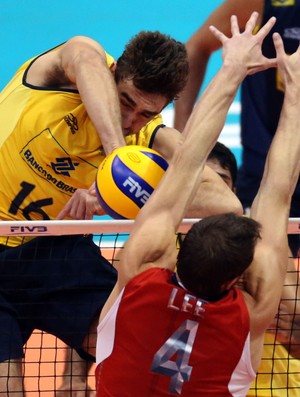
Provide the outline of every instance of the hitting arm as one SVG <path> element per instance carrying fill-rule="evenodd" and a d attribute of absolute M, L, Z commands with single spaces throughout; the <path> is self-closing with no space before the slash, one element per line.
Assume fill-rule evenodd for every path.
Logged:
<path fill-rule="evenodd" d="M 107 65 L 106 54 L 102 47 L 95 41 L 87 37 L 77 36 L 68 41 L 56 50 L 47 53 L 37 59 L 31 66 L 28 72 L 27 81 L 33 85 L 42 87 L 49 86 L 53 87 L 78 89 L 81 99 L 84 104 L 88 114 L 96 129 L 106 154 L 110 153 L 118 147 L 125 145 L 121 124 L 121 115 L 118 95 L 112 72 Z M 75 219 L 92 219 L 94 214 L 102 215 L 103 211 L 98 202 L 95 194 L 93 194 L 94 186 L 91 186 L 90 190 L 78 189 L 66 205 L 58 215 L 57 219 L 68 217 Z"/>
<path fill-rule="evenodd" d="M 95 127 L 107 155 L 118 147 L 125 145 L 125 141 L 123 135 L 121 125 L 121 116 L 118 96 L 113 76 L 107 65 L 105 52 L 101 46 L 93 40 L 87 37 L 77 36 L 68 41 L 56 50 L 47 53 L 37 59 L 32 65 L 29 70 L 27 78 L 29 83 L 38 86 L 45 86 L 49 85 L 61 88 L 74 88 L 78 90 L 87 112 Z"/>

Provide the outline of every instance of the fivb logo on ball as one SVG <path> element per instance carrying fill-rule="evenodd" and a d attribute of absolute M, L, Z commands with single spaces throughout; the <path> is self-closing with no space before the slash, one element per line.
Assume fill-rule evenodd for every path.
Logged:
<path fill-rule="evenodd" d="M 113 162 L 112 173 L 114 179 L 120 190 L 133 200 L 140 209 L 145 203 L 150 196 L 154 189 L 144 179 L 140 177 L 123 163 L 122 166 L 126 168 L 126 171 L 123 167 L 124 173 L 119 173 L 116 171 L 120 169 L 121 164 L 115 164 L 121 162 L 120 158 L 116 157 Z M 133 152 L 129 152 L 128 156 L 132 162 L 137 163 L 141 163 L 141 159 L 137 154 Z M 155 161 L 156 163 L 161 162 L 162 158 L 152 153 L 142 152 L 142 153 Z M 164 163 L 159 165 L 164 169 Z M 125 176 L 127 178 L 124 180 Z"/>
<path fill-rule="evenodd" d="M 158 184 L 168 166 L 167 162 L 160 154 L 153 150 L 145 147 L 133 145 L 120 148 L 116 150 L 103 161 L 99 168 L 97 176 L 97 183 L 96 183 L 99 201 L 103 209 L 111 216 L 118 219 L 134 219 L 138 211 L 146 202 Z"/>
<path fill-rule="evenodd" d="M 135 198 L 141 202 L 142 204 L 146 204 L 145 203 L 150 196 L 151 192 L 149 192 L 141 187 L 141 186 L 138 181 L 134 180 L 134 178 L 129 176 L 123 184 L 124 188 L 129 187 L 129 191 L 128 195 L 130 194 L 134 195 L 132 197 L 133 200 L 135 200 Z"/>

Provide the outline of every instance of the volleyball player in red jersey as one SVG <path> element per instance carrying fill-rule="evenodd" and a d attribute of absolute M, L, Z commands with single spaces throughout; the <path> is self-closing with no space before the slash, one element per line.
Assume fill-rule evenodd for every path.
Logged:
<path fill-rule="evenodd" d="M 245 396 L 259 366 L 263 345 L 264 332 L 271 322 L 277 310 L 286 271 L 288 254 L 287 227 L 290 202 L 299 175 L 300 137 L 299 133 L 300 117 L 298 106 L 300 99 L 300 48 L 291 57 L 285 54 L 281 37 L 275 33 L 273 38 L 278 60 L 265 58 L 260 50 L 262 42 L 276 21 L 272 17 L 257 34 L 252 34 L 259 14 L 252 13 L 244 32 L 240 33 L 236 17 L 231 18 L 231 39 L 212 26 L 211 31 L 223 44 L 223 65 L 199 101 L 183 133 L 182 140 L 162 181 L 138 215 L 129 239 L 122 253 L 118 267 L 118 281 L 101 314 L 98 332 L 96 377 L 97 381 L 97 397 L 173 396 Z M 208 217 L 193 226 L 184 240 L 177 257 L 177 263 L 174 235 L 194 194 L 208 154 L 216 141 L 225 121 L 226 114 L 244 77 L 277 64 L 286 87 L 284 103 L 279 125 L 270 149 L 261 186 L 252 206 L 250 218 L 229 214 Z"/>

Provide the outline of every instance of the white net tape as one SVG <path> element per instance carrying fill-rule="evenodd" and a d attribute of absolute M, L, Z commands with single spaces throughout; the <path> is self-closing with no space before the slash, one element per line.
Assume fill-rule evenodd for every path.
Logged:
<path fill-rule="evenodd" d="M 21 235 L 26 236 L 57 235 L 86 234 L 125 233 L 129 233 L 133 224 L 134 220 L 47 220 L 49 221 L 42 220 L 38 221 L 0 221 L 0 235 L 5 236 Z M 300 218 L 290 218 L 288 224 L 288 234 L 300 234 Z M 178 232 L 186 233 L 194 222 L 200 221 L 198 219 L 184 219 L 179 227 Z"/>

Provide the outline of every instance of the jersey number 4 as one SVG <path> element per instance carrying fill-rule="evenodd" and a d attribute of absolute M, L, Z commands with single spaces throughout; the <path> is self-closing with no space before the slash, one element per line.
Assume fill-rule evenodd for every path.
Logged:
<path fill-rule="evenodd" d="M 156 373 L 170 377 L 171 379 L 169 390 L 172 393 L 180 395 L 181 393 L 184 381 L 189 381 L 191 376 L 192 368 L 188 363 L 195 339 L 199 323 L 191 320 L 186 320 L 181 325 L 168 339 L 155 354 L 152 364 L 151 370 Z M 176 353 L 176 357 L 175 361 L 171 359 Z"/>

